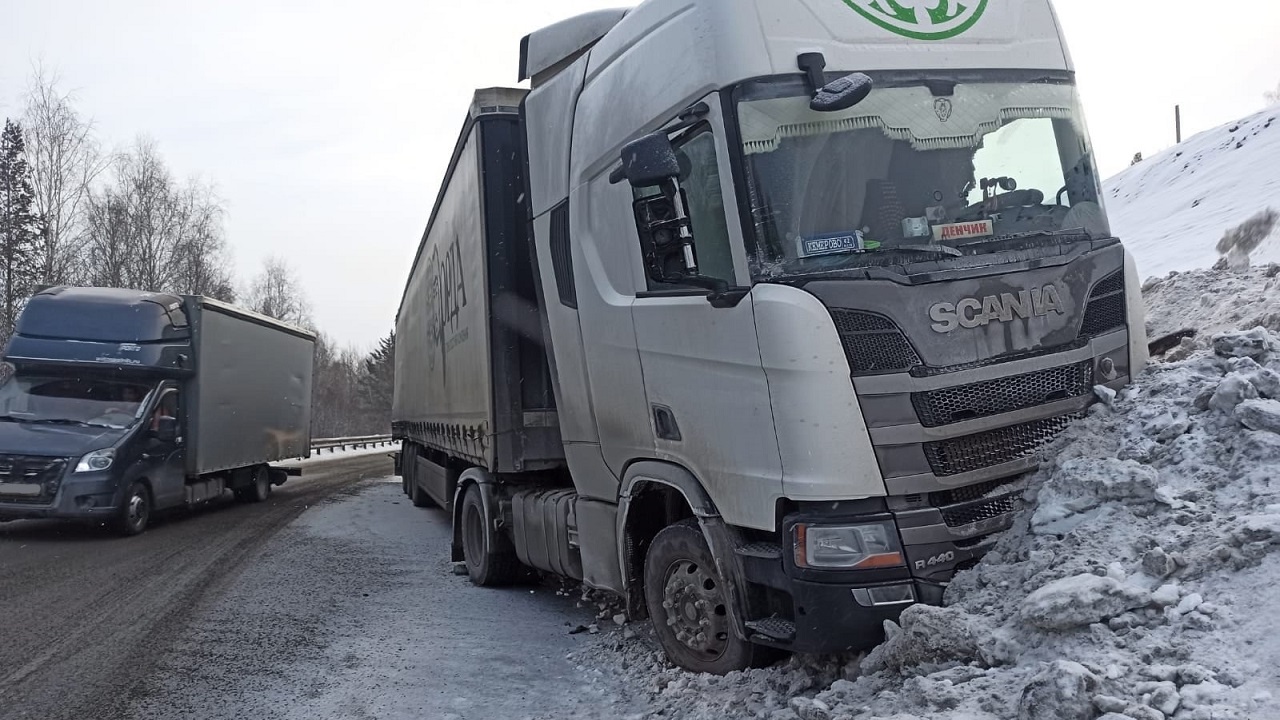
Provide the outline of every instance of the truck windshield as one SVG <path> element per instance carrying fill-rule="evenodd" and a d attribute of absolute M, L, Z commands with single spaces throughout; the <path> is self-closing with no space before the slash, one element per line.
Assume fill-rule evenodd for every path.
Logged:
<path fill-rule="evenodd" d="M 139 421 L 152 387 L 141 384 L 104 379 L 17 375 L 10 378 L 0 386 L 0 421 L 15 422 L 93 426 L 113 428 L 127 428 Z"/>
<path fill-rule="evenodd" d="M 999 238 L 1018 237 L 1051 243 L 1066 234 L 1101 239 L 1110 235 L 1076 88 L 1066 76 L 1050 79 L 1041 74 L 1034 78 L 876 78 L 876 88 L 861 104 L 842 112 L 822 113 L 809 109 L 811 90 L 798 78 L 753 81 L 738 88 L 736 106 L 754 231 L 748 239 L 754 281 L 763 281 L 874 265 L 947 258 L 966 246 L 965 254 L 991 251 Z"/>

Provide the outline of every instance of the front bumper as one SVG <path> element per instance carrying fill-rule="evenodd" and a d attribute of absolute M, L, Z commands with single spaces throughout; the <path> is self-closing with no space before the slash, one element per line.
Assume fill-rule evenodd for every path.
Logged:
<path fill-rule="evenodd" d="M 59 484 L 56 492 L 52 498 L 19 498 L 0 494 L 0 520 L 50 519 L 97 520 L 107 519 L 115 514 L 119 505 L 118 484 L 110 472 L 96 473 L 66 474 Z"/>

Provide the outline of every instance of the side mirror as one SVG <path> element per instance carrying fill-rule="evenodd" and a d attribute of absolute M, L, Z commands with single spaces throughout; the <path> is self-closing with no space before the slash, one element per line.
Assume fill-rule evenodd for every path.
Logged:
<path fill-rule="evenodd" d="M 867 98 L 874 86 L 874 81 L 864 73 L 855 73 L 826 84 L 817 91 L 810 104 L 811 109 L 817 112 L 835 112 L 852 108 Z"/>
<path fill-rule="evenodd" d="M 676 153 L 668 135 L 662 131 L 638 139 L 624 146 L 621 153 L 622 165 L 620 173 L 634 187 L 640 188 L 657 186 L 668 180 L 680 177 L 681 169 Z M 610 180 L 618 176 L 617 172 Z"/>
<path fill-rule="evenodd" d="M 178 422 L 176 418 L 170 417 L 160 417 L 157 422 L 157 427 L 153 430 L 152 435 L 156 439 L 167 443 L 176 442 L 178 435 Z"/>

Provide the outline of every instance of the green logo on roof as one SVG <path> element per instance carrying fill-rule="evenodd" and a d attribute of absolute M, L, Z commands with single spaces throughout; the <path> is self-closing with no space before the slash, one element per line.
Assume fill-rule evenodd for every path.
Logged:
<path fill-rule="evenodd" d="M 958 36 L 973 27 L 982 16 L 989 0 L 872 0 L 843 0 L 852 8 L 864 17 L 882 28 L 906 37 L 919 40 L 941 40 Z"/>

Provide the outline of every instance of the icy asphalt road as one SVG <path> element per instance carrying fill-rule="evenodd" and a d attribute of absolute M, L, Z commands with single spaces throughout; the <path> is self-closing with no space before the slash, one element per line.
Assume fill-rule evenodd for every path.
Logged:
<path fill-rule="evenodd" d="M 613 718 L 628 714 L 612 676 L 579 669 L 565 656 L 595 638 L 569 634 L 569 628 L 594 621 L 592 611 L 542 585 L 500 591 L 479 589 L 451 573 L 447 555 L 449 524 L 442 512 L 414 508 L 402 494 L 385 457 L 355 457 L 307 468 L 307 478 L 279 487 L 268 505 L 226 506 L 163 522 L 139 538 L 121 541 L 101 532 L 49 523 L 0 524 L 0 719 L 93 718 L 97 720 L 262 718 L 455 719 L 486 718 Z"/>

